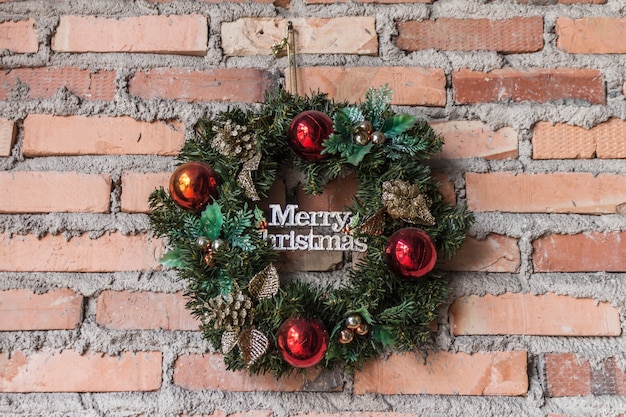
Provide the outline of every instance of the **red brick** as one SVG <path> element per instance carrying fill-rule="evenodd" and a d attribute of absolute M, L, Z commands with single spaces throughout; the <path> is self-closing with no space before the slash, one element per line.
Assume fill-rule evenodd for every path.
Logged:
<path fill-rule="evenodd" d="M 623 41 L 626 34 L 626 18 L 606 17 L 588 17 L 577 19 L 562 17 L 556 19 L 555 32 L 558 37 L 557 42 L 557 47 L 562 50 L 569 53 L 598 54 L 621 54 L 626 53 L 626 46 Z"/>
<path fill-rule="evenodd" d="M 338 270 L 343 266 L 343 252 L 339 251 L 299 251 L 279 251 L 279 258 L 276 264 L 279 273 L 308 271 L 311 272 L 322 272 Z M 276 231 L 270 230 L 270 233 L 276 233 Z M 301 232 L 307 233 L 310 231 L 306 230 Z"/>
<path fill-rule="evenodd" d="M 617 206 L 626 201 L 626 175 L 581 173 L 573 173 L 517 174 L 509 172 L 486 173 L 466 173 L 467 204 L 470 210 L 477 212 L 487 212 L 491 211 L 514 212 L 579 213 L 592 214 L 617 213 Z"/>
<path fill-rule="evenodd" d="M 37 213 L 60 212 L 76 212 L 109 213 L 111 179 L 108 175 L 100 174 L 86 174 L 75 172 L 14 171 L 2 171 L 0 175 L 0 195 L 11 196 L 0 200 L 0 213 Z"/>
<path fill-rule="evenodd" d="M 282 207 L 286 207 L 286 187 L 284 179 L 280 177 L 277 177 L 267 193 L 267 197 L 263 198 L 255 204 L 264 212 L 267 219 L 270 215 L 269 204 L 278 204 Z"/>
<path fill-rule="evenodd" d="M 321 194 L 313 196 L 305 193 L 302 187 L 298 187 L 297 194 L 297 201 L 300 211 L 344 211 L 352 202 L 359 184 L 356 176 L 351 175 L 344 178 L 337 179 L 332 181 L 327 184 L 324 190 Z"/>
<path fill-rule="evenodd" d="M 454 182 L 449 177 L 448 173 L 444 172 L 433 172 L 432 175 L 433 178 L 439 185 L 438 189 L 442 196 L 444 202 L 454 206 L 456 205 L 456 194 Z"/>
<path fill-rule="evenodd" d="M 520 253 L 517 244 L 517 239 L 503 235 L 489 234 L 485 239 L 479 240 L 472 237 L 468 237 L 454 257 L 450 260 L 446 260 L 439 265 L 442 269 L 452 271 L 470 271 L 493 272 L 517 272 L 520 265 Z"/>
<path fill-rule="evenodd" d="M 558 414 L 550 413 L 545 417 L 582 417 L 582 416 L 577 414 L 575 415 L 570 415 Z M 621 415 L 615 415 L 610 417 L 623 417 L 623 415 L 619 414 Z M 595 417 L 600 417 L 598 416 L 592 416 Z M 573 2 L 572 4 L 574 4 Z"/>
<path fill-rule="evenodd" d="M 132 235 L 126 236 L 117 232 L 104 235 L 96 239 L 90 239 L 87 234 L 72 238 L 68 241 L 62 235 L 47 235 L 40 239 L 32 235 L 15 235 L 11 237 L 9 233 L 0 234 L 0 271 L 33 272 L 41 271 L 58 272 L 105 272 L 147 270 L 158 268 L 159 264 L 157 260 L 161 258 L 163 251 L 163 243 L 159 240 L 151 239 L 146 235 Z"/>
<path fill-rule="evenodd" d="M 562 123 L 553 124 L 548 122 L 539 122 L 534 125 L 532 141 L 534 159 L 587 159 L 591 158 L 606 159 L 615 159 L 626 158 L 626 122 L 620 119 L 612 118 L 589 129 Z"/>
<path fill-rule="evenodd" d="M 265 92 L 270 88 L 271 80 L 269 72 L 261 69 L 247 68 L 238 69 L 234 68 L 220 68 L 203 71 L 197 71 L 182 69 L 159 68 L 146 71 L 138 72 L 129 80 L 129 93 L 147 100 L 161 98 L 189 102 L 221 101 L 228 102 L 263 102 Z"/>
<path fill-rule="evenodd" d="M 432 4 L 435 0 L 352 0 L 355 3 L 363 3 L 386 4 L 403 4 L 422 3 Z M 345 3 L 351 1 L 351 0 L 305 0 L 306 4 L 324 4 Z"/>
<path fill-rule="evenodd" d="M 440 352 L 428 354 L 425 359 L 418 353 L 393 354 L 386 359 L 372 360 L 366 363 L 361 371 L 356 372 L 354 378 L 354 390 L 356 395 L 369 394 L 396 395 L 427 394 L 450 395 L 476 395 L 483 396 L 498 395 L 517 396 L 526 394 L 528 387 L 528 380 L 526 366 L 526 352 L 519 351 L 475 353 L 475 354 Z"/>
<path fill-rule="evenodd" d="M 24 135 L 23 152 L 26 157 L 57 155 L 119 155 L 130 154 L 177 155 L 184 141 L 184 126 L 178 121 L 161 122 L 142 122 L 129 117 L 56 116 L 39 114 L 29 114 L 24 121 Z"/>
<path fill-rule="evenodd" d="M 354 103 L 363 101 L 365 94 L 370 87 L 377 88 L 386 84 L 393 90 L 393 94 L 391 104 L 400 105 L 415 105 L 441 107 L 446 105 L 446 77 L 443 69 L 433 69 L 414 67 L 300 67 L 298 71 L 298 88 L 299 92 L 323 91 L 333 98 L 338 101 L 346 100 Z"/>
<path fill-rule="evenodd" d="M 298 34 L 295 38 L 297 54 L 341 54 L 378 55 L 378 39 L 375 24 L 375 18 L 371 16 L 348 16 L 327 19 L 321 18 L 293 18 L 288 20 L 293 23 L 294 31 Z M 221 38 L 224 54 L 231 56 L 268 55 L 272 53 L 272 46 L 279 43 L 285 37 L 288 19 L 278 18 L 258 18 L 242 18 L 232 22 L 224 22 L 221 26 Z"/>
<path fill-rule="evenodd" d="M 120 199 L 121 201 L 121 211 L 132 213 L 145 213 L 149 212 L 149 196 L 156 188 L 163 187 L 167 190 L 169 185 L 169 180 L 171 176 L 172 172 L 143 173 L 127 171 L 123 173 L 121 178 L 122 190 Z"/>
<path fill-rule="evenodd" d="M 113 100 L 116 92 L 115 80 L 116 76 L 116 71 L 82 69 L 74 67 L 40 67 L 36 68 L 17 68 L 6 71 L 0 73 L 0 100 L 11 99 L 12 91 L 24 85 L 28 87 L 27 96 L 18 98 L 39 98 L 44 99 L 52 97 L 59 88 L 65 87 L 72 94 L 83 99 L 100 100 Z"/>
<path fill-rule="evenodd" d="M 553 234 L 541 237 L 533 242 L 533 264 L 535 272 L 580 272 L 603 271 L 626 271 L 626 259 L 623 255 L 626 250 L 626 232 L 585 232 L 584 234 L 566 235 Z"/>
<path fill-rule="evenodd" d="M 194 0 L 195 2 L 210 3 L 259 3 L 263 4 L 270 3 L 275 3 L 275 0 Z M 177 1 L 175 0 L 145 0 L 149 3 L 167 3 Z"/>
<path fill-rule="evenodd" d="M 555 397 L 568 396 L 589 395 L 591 392 L 591 368 L 589 362 L 583 359 L 578 359 L 574 353 L 561 353 L 559 354 L 545 354 L 545 371 L 548 384 L 547 387 L 550 397 Z"/>
<path fill-rule="evenodd" d="M 200 322 L 192 317 L 191 313 L 185 307 L 186 301 L 182 293 L 171 294 L 150 292 L 103 291 L 97 300 L 96 322 L 100 325 L 109 328 L 121 330 L 140 329 L 187 330 L 197 330 Z"/>
<path fill-rule="evenodd" d="M 166 16 L 149 15 L 118 18 L 110 18 L 90 16 L 61 16 L 59 24 L 52 38 L 52 50 L 56 52 L 119 52 L 197 55 L 206 55 L 208 46 L 208 26 L 206 18 L 202 15 Z"/>
<path fill-rule="evenodd" d="M 592 299 L 576 299 L 568 296 L 549 293 L 541 295 L 506 293 L 501 295 L 469 296 L 456 299 L 450 308 L 450 324 L 453 335 L 487 335 L 512 334 L 550 336 L 619 336 L 621 332 L 619 310 L 607 302 L 599 303 Z"/>
<path fill-rule="evenodd" d="M 579 396 L 597 396 L 614 395 L 622 396 L 626 395 L 626 376 L 614 357 L 605 358 L 591 365 L 590 360 L 572 353 L 545 354 L 545 376 L 547 380 L 547 387 L 549 396 L 554 397 Z"/>
<path fill-rule="evenodd" d="M 75 329 L 79 327 L 82 321 L 83 309 L 83 297 L 69 289 L 63 289 L 53 290 L 43 294 L 36 294 L 29 290 L 23 289 L 13 289 L 0 292 L 0 314 L 2 318 L 0 322 L 0 331 L 22 331 Z"/>
<path fill-rule="evenodd" d="M 482 158 L 489 160 L 498 160 L 518 157 L 518 138 L 517 133 L 512 127 L 503 127 L 495 131 L 485 124 L 477 121 L 448 121 L 446 122 L 432 122 L 431 126 L 437 135 L 441 135 L 445 141 L 441 152 L 433 156 L 434 159 Z"/>
<path fill-rule="evenodd" d="M 531 68 L 523 70 L 510 68 L 504 68 L 487 72 L 473 71 L 464 69 L 452 72 L 452 82 L 456 104 L 475 104 L 485 102 L 520 102 L 524 101 L 547 102 L 559 100 L 580 100 L 595 104 L 605 104 L 606 98 L 605 89 L 602 72 L 592 69 L 579 69 L 559 68 L 555 69 Z"/>
<path fill-rule="evenodd" d="M 541 50 L 543 46 L 543 19 L 539 16 L 519 17 L 501 20 L 476 19 L 440 18 L 435 20 L 403 21 L 397 23 L 398 32 L 397 45 L 400 49 L 411 51 L 424 50 L 428 49 L 470 51 L 478 50 L 489 51 L 497 51 L 505 53 L 514 53 L 533 52 Z"/>
<path fill-rule="evenodd" d="M 60 352 L 50 352 L 44 351 L 28 354 L 18 351 L 0 354 L 0 392 L 16 392 L 20 393 L 39 392 L 105 392 L 128 391 L 157 391 L 161 385 L 162 352 L 124 352 L 117 356 L 112 356 L 97 352 L 90 352 L 82 354 L 72 350 L 65 350 Z"/>
<path fill-rule="evenodd" d="M 6 49 L 14 53 L 34 53 L 38 52 L 39 46 L 38 36 L 36 28 L 36 22 L 33 18 L 27 20 L 13 21 L 7 21 L 0 23 L 0 49 Z"/>
<path fill-rule="evenodd" d="M 342 381 L 337 381 L 333 378 L 325 379 L 327 373 L 318 368 L 308 369 L 306 374 L 300 373 L 294 373 L 288 376 L 277 379 L 271 374 L 250 375 L 246 370 L 234 372 L 226 369 L 223 356 L 219 354 L 187 354 L 179 356 L 176 361 L 174 371 L 174 383 L 186 389 L 193 390 L 201 390 L 235 392 L 273 391 L 288 392 L 300 391 L 306 388 L 308 384 L 313 384 L 315 391 L 331 392 L 343 390 Z"/>
<path fill-rule="evenodd" d="M 557 4 L 605 4 L 607 0 L 556 0 Z M 554 0 L 516 0 L 517 3 L 526 4 L 531 4 L 535 5 L 546 6 L 554 4 L 555 2 Z"/>
<path fill-rule="evenodd" d="M 8 119 L 0 118 L 0 157 L 10 156 L 12 148 L 13 147 L 16 135 L 16 127 L 14 122 Z"/>

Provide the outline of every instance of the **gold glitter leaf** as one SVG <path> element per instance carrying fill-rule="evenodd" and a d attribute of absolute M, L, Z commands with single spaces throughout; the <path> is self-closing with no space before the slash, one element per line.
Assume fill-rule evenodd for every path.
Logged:
<path fill-rule="evenodd" d="M 269 346 L 269 339 L 263 333 L 256 329 L 246 329 L 241 333 L 237 342 L 244 360 L 249 365 L 253 364 L 257 360 L 264 354 L 266 353 Z"/>
<path fill-rule="evenodd" d="M 248 285 L 248 290 L 251 296 L 257 299 L 262 299 L 272 297 L 278 292 L 279 286 L 279 276 L 277 270 L 274 265 L 271 263 L 252 278 Z"/>

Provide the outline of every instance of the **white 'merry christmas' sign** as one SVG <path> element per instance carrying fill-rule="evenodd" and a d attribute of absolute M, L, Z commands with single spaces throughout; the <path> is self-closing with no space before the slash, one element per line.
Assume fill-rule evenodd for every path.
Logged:
<path fill-rule="evenodd" d="M 366 252 L 367 246 L 363 239 L 344 233 L 351 220 L 352 213 L 335 211 L 298 211 L 298 205 L 290 204 L 283 210 L 279 204 L 270 204 L 269 207 L 271 211 L 268 226 L 278 228 L 310 228 L 308 234 L 292 230 L 287 233 L 269 233 L 268 229 L 262 232 L 263 238 L 270 240 L 276 250 L 286 250 L 290 251 L 301 250 L 313 251 L 318 250 L 349 251 Z M 326 228 L 323 233 L 314 233 L 314 228 Z M 330 229 L 330 233 L 325 232 Z"/>

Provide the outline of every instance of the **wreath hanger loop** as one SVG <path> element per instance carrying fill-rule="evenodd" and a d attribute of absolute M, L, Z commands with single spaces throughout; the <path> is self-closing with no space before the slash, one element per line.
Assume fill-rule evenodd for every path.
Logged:
<path fill-rule="evenodd" d="M 288 91 L 294 95 L 298 95 L 297 74 L 297 58 L 295 38 L 295 33 L 292 21 L 287 22 L 286 36 L 278 43 L 271 46 L 272 51 L 275 57 L 279 56 L 286 47 L 288 60 L 289 84 Z"/>

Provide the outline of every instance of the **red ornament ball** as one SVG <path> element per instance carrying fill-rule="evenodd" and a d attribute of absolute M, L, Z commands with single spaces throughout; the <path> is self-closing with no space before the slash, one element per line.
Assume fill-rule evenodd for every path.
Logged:
<path fill-rule="evenodd" d="M 322 360 L 326 352 L 328 345 L 328 334 L 322 323 L 318 320 L 310 320 L 292 317 L 285 321 L 280 327 L 277 334 L 277 342 L 278 348 L 286 362 L 295 367 L 300 368 L 307 368 L 315 365 Z"/>
<path fill-rule="evenodd" d="M 288 130 L 287 135 L 288 144 L 297 156 L 306 161 L 313 162 L 324 159 L 326 155 L 321 154 L 323 147 L 323 143 L 333 132 L 333 122 L 331 118 L 322 112 L 314 110 L 310 110 L 301 113 L 294 118 Z"/>
<path fill-rule="evenodd" d="M 170 179 L 169 186 L 170 193 L 172 198 L 176 204 L 185 209 L 193 211 L 200 211 L 208 203 L 210 199 L 217 197 L 218 176 L 212 167 L 200 162 L 188 162 L 178 167 L 173 173 Z"/>
<path fill-rule="evenodd" d="M 389 239 L 385 251 L 386 261 L 390 269 L 398 275 L 406 279 L 414 279 L 422 277 L 432 270 L 436 262 L 437 256 L 436 250 L 434 245 L 428 234 L 419 228 L 410 227 L 397 230 Z"/>

